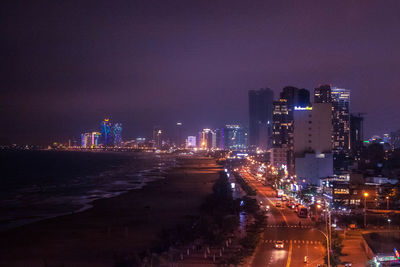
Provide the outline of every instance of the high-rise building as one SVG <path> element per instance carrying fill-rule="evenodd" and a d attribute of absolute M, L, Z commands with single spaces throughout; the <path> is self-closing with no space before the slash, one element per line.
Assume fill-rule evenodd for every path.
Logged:
<path fill-rule="evenodd" d="M 331 86 L 329 85 L 322 85 L 314 89 L 314 103 L 332 103 L 331 88 Z"/>
<path fill-rule="evenodd" d="M 224 149 L 223 132 L 223 128 L 219 129 L 215 129 L 214 131 L 216 135 L 216 148 L 223 150 Z"/>
<path fill-rule="evenodd" d="M 101 135 L 101 133 L 99 132 L 92 132 L 91 135 L 91 147 L 93 148 L 97 148 L 99 146 L 99 142 Z"/>
<path fill-rule="evenodd" d="M 182 139 L 182 131 L 183 126 L 182 122 L 178 122 L 176 123 L 175 132 L 175 138 L 174 142 L 177 147 L 181 147 L 185 144 L 184 143 Z"/>
<path fill-rule="evenodd" d="M 103 146 L 107 147 L 112 145 L 112 134 L 111 129 L 112 125 L 109 119 L 107 118 L 106 118 L 101 122 L 100 127 L 101 136 L 100 138 L 100 142 Z"/>
<path fill-rule="evenodd" d="M 187 137 L 186 146 L 188 148 L 192 148 L 196 147 L 196 137 L 194 136 L 189 136 Z"/>
<path fill-rule="evenodd" d="M 244 128 L 239 125 L 225 125 L 222 132 L 222 142 L 223 140 L 222 147 L 224 149 L 232 149 L 230 150 L 245 149 L 247 146 L 247 136 L 248 138 L 247 132 Z"/>
<path fill-rule="evenodd" d="M 352 156 L 356 159 L 358 159 L 361 155 L 362 150 L 363 146 L 363 142 L 364 138 L 363 133 L 363 118 L 360 114 L 356 115 L 351 113 L 350 118 L 350 148 Z"/>
<path fill-rule="evenodd" d="M 218 141 L 221 142 L 220 137 L 218 139 L 218 132 L 219 134 L 220 130 L 213 130 L 206 128 L 199 132 L 198 145 L 199 148 L 202 149 L 216 149 L 220 148 L 218 145 Z"/>
<path fill-rule="evenodd" d="M 334 111 L 332 120 L 333 124 L 333 151 L 341 151 L 348 152 L 350 148 L 350 90 L 341 88 L 332 87 L 331 96 L 332 94 L 333 113 Z"/>
<path fill-rule="evenodd" d="M 398 131 L 391 132 L 390 135 L 390 143 L 393 149 L 399 149 L 400 147 L 400 130 L 396 130 Z"/>
<path fill-rule="evenodd" d="M 315 103 L 332 103 L 332 147 L 334 155 L 334 166 L 335 174 L 339 175 L 347 172 L 350 164 L 349 151 L 350 153 L 350 90 L 341 88 L 333 87 L 329 85 L 323 85 L 314 89 L 314 99 Z"/>
<path fill-rule="evenodd" d="M 258 148 L 267 149 L 271 146 L 272 120 L 273 100 L 273 91 L 267 87 L 266 89 L 252 90 L 248 91 L 249 105 L 249 143 L 250 147 L 254 148 Z"/>
<path fill-rule="evenodd" d="M 112 131 L 113 145 L 117 147 L 121 147 L 122 145 L 122 135 L 121 137 L 122 129 L 122 124 L 120 123 L 115 123 L 112 127 Z"/>
<path fill-rule="evenodd" d="M 273 118 L 272 143 L 273 141 L 271 153 L 279 156 L 279 161 L 276 161 L 279 166 L 282 164 L 287 166 L 288 173 L 292 175 L 294 174 L 294 163 L 293 140 L 293 111 L 297 108 L 307 108 L 310 104 L 309 91 L 305 89 L 300 89 L 290 86 L 286 86 L 280 94 L 280 101 L 274 101 Z M 282 153 L 287 153 L 286 160 L 287 161 L 283 162 Z"/>
<path fill-rule="evenodd" d="M 333 170 L 332 139 L 332 103 L 315 103 L 310 107 L 296 107 L 294 111 L 294 137 L 295 171 L 299 182 L 304 181 L 309 184 L 318 185 L 321 178 L 325 178 L 333 175 Z"/>
<path fill-rule="evenodd" d="M 310 94 L 309 90 L 302 88 L 304 89 L 299 89 L 297 93 L 297 99 L 294 104 L 295 104 L 295 106 L 305 107 L 310 106 Z"/>
<path fill-rule="evenodd" d="M 81 134 L 81 147 L 84 148 L 90 148 L 92 143 L 91 142 L 91 133 L 85 133 Z"/>
<path fill-rule="evenodd" d="M 153 139 L 152 137 L 153 142 L 153 146 L 158 149 L 162 148 L 162 146 L 163 132 L 159 126 L 154 126 L 153 129 Z"/>

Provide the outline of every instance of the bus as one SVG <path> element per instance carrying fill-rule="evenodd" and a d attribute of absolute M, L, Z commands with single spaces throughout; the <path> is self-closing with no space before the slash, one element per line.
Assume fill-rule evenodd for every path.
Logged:
<path fill-rule="evenodd" d="M 277 197 L 280 198 L 281 198 L 284 192 L 282 191 L 284 190 L 278 189 L 277 192 Z"/>
<path fill-rule="evenodd" d="M 303 218 L 307 218 L 308 214 L 308 209 L 306 207 L 302 207 L 300 208 L 299 209 L 299 210 L 297 214 L 298 214 L 298 217 Z"/>

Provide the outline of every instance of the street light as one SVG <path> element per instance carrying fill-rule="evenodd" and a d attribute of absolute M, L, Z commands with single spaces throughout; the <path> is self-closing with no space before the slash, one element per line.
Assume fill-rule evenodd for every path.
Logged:
<path fill-rule="evenodd" d="M 322 231 L 318 229 L 313 228 L 316 230 L 322 233 L 326 239 L 327 256 L 328 267 L 330 267 L 330 255 L 329 240 L 328 235 Z"/>
<path fill-rule="evenodd" d="M 386 202 L 387 206 L 387 210 L 389 210 L 389 196 L 386 196 L 386 200 L 387 204 Z"/>
<path fill-rule="evenodd" d="M 364 192 L 363 196 L 364 194 L 364 228 L 366 228 L 366 200 L 369 195 L 367 192 Z"/>
<path fill-rule="evenodd" d="M 390 218 L 387 219 L 389 225 L 389 229 L 390 231 L 390 227 L 391 219 Z"/>

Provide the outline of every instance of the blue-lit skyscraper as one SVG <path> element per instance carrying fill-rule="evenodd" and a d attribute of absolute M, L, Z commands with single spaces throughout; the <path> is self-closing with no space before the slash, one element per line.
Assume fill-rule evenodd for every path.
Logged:
<path fill-rule="evenodd" d="M 101 134 L 100 143 L 105 146 L 110 146 L 112 145 L 111 130 L 111 123 L 109 119 L 107 118 L 101 122 L 100 129 Z"/>
<path fill-rule="evenodd" d="M 121 135 L 122 131 L 122 124 L 120 123 L 115 123 L 112 127 L 112 133 L 113 141 L 113 145 L 118 147 L 122 146 L 122 139 Z"/>
<path fill-rule="evenodd" d="M 247 132 L 244 128 L 239 125 L 226 125 L 223 129 L 222 134 L 223 148 L 226 149 L 236 150 L 237 149 L 243 149 L 247 148 L 248 136 Z"/>

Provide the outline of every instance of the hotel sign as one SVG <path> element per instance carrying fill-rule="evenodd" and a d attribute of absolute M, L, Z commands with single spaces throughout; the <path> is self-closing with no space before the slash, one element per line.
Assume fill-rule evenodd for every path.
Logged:
<path fill-rule="evenodd" d="M 312 110 L 312 107 L 311 106 L 303 107 L 299 106 L 295 106 L 294 109 L 295 110 Z"/>

